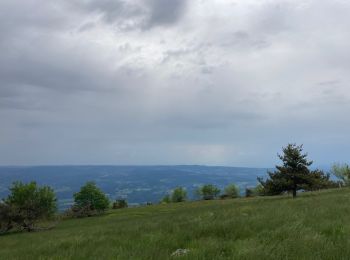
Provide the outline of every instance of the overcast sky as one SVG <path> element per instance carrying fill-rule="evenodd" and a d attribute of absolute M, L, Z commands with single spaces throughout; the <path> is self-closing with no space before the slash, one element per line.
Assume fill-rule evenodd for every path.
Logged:
<path fill-rule="evenodd" d="M 316 165 L 325 165 L 335 162 L 350 162 L 350 2 L 346 0 L 214 0 L 62 0 L 58 1 L 38 0 L 0 0 L 0 165 L 64 164 L 196 164 L 270 167 L 277 162 L 277 152 L 289 142 L 303 143 Z"/>

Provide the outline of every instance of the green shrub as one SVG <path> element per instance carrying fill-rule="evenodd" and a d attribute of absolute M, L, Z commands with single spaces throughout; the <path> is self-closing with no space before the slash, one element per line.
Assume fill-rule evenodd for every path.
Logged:
<path fill-rule="evenodd" d="M 341 180 L 344 185 L 350 185 L 350 166 L 347 164 L 333 164 L 331 171 L 331 173 Z"/>
<path fill-rule="evenodd" d="M 187 197 L 187 193 L 186 190 L 181 187 L 178 187 L 174 189 L 171 195 L 171 201 L 175 203 L 179 202 L 183 202 L 186 201 Z"/>
<path fill-rule="evenodd" d="M 12 207 L 3 201 L 0 201 L 0 235 L 1 233 L 5 233 L 7 232 L 13 228 L 13 218 Z"/>
<path fill-rule="evenodd" d="M 197 189 L 196 194 L 202 198 L 200 199 L 207 200 L 211 200 L 217 198 L 220 192 L 220 189 L 215 186 L 211 184 L 207 184 L 202 186 Z"/>
<path fill-rule="evenodd" d="M 258 184 L 254 189 L 253 193 L 257 196 L 263 196 L 265 194 L 264 187 L 260 184 Z"/>
<path fill-rule="evenodd" d="M 226 198 L 235 198 L 239 197 L 239 189 L 235 184 L 231 184 L 227 186 L 224 191 L 224 194 Z"/>
<path fill-rule="evenodd" d="M 171 203 L 171 199 L 169 194 L 167 194 L 162 198 L 161 203 L 166 204 Z"/>
<path fill-rule="evenodd" d="M 265 194 L 264 187 L 260 184 L 259 184 L 255 187 L 246 187 L 245 192 L 245 197 L 251 197 L 260 196 L 264 196 Z"/>
<path fill-rule="evenodd" d="M 80 191 L 74 194 L 74 204 L 71 209 L 71 213 L 77 213 L 77 217 L 89 216 L 102 213 L 109 208 L 109 200 L 107 196 L 98 188 L 94 182 L 88 182 L 82 187 L 81 187 Z"/>
<path fill-rule="evenodd" d="M 101 214 L 101 212 L 96 210 L 91 209 L 88 205 L 84 206 L 80 206 L 74 205 L 73 206 L 64 212 L 64 216 L 70 218 L 78 218 L 89 217 L 99 215 Z"/>
<path fill-rule="evenodd" d="M 15 182 L 10 189 L 10 195 L 4 201 L 0 203 L 0 228 L 4 233 L 14 228 L 22 230 L 31 231 L 37 229 L 37 224 L 40 220 L 49 219 L 54 216 L 57 210 L 57 200 L 55 195 L 53 189 L 47 186 L 40 187 L 39 188 L 35 182 L 24 184 L 21 182 Z"/>
<path fill-rule="evenodd" d="M 183 202 L 187 200 L 187 192 L 184 188 L 180 187 L 176 187 L 170 194 L 167 194 L 162 198 L 161 203 L 166 204 L 170 203 L 174 203 Z"/>
<path fill-rule="evenodd" d="M 245 197 L 249 198 L 247 197 L 253 197 L 254 196 L 254 192 L 252 188 L 245 188 Z"/>

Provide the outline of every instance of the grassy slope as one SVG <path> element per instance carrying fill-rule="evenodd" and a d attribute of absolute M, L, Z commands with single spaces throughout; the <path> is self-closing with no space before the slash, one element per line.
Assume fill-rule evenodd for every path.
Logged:
<path fill-rule="evenodd" d="M 179 248 L 187 248 L 191 250 L 189 254 L 181 259 L 344 259 L 348 259 L 350 255 L 350 189 L 343 189 L 306 194 L 294 200 L 284 197 L 259 198 L 216 201 L 193 202 L 169 205 L 159 205 L 121 210 L 115 210 L 104 216 L 82 219 L 76 219 L 63 221 L 53 230 L 35 233 L 25 233 L 0 236 L 0 259 L 7 259 L 68 259 L 168 259 L 173 251 Z"/>

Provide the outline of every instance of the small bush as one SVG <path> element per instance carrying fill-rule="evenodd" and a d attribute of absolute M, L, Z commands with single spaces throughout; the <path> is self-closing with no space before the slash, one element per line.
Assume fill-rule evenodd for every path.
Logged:
<path fill-rule="evenodd" d="M 254 188 L 253 193 L 253 194 L 257 196 L 261 196 L 265 195 L 264 187 L 260 184 L 259 184 Z"/>
<path fill-rule="evenodd" d="M 101 214 L 101 212 L 96 210 L 92 210 L 90 206 L 89 205 L 85 206 L 81 206 L 73 205 L 72 207 L 65 211 L 64 216 L 70 218 L 78 218 L 89 217 L 99 215 Z"/>
<path fill-rule="evenodd" d="M 184 188 L 180 187 L 176 187 L 170 194 L 165 195 L 161 201 L 161 203 L 167 204 L 168 203 L 174 203 L 183 202 L 187 200 L 187 192 Z"/>
<path fill-rule="evenodd" d="M 112 208 L 115 209 L 127 208 L 128 206 L 128 204 L 126 200 L 124 199 L 118 199 L 120 200 L 116 200 L 113 204 Z"/>
<path fill-rule="evenodd" d="M 224 191 L 224 195 L 227 195 L 224 197 L 231 198 L 235 198 L 239 197 L 239 189 L 235 184 L 231 184 L 227 186 Z"/>
<path fill-rule="evenodd" d="M 262 196 L 266 195 L 265 192 L 264 187 L 260 184 L 259 184 L 255 187 L 247 187 L 245 190 L 245 197 L 249 197 Z"/>
<path fill-rule="evenodd" d="M 198 188 L 196 192 L 198 196 L 199 196 L 204 200 L 211 200 L 217 198 L 220 192 L 220 189 L 215 186 L 211 184 L 206 184 L 208 185 L 204 185 Z"/>
<path fill-rule="evenodd" d="M 0 235 L 1 233 L 5 233 L 7 232 L 13 228 L 13 218 L 12 207 L 3 201 L 1 201 L 0 204 Z"/>
<path fill-rule="evenodd" d="M 166 204 L 171 203 L 171 199 L 169 194 L 166 195 L 162 198 L 161 203 Z"/>
<path fill-rule="evenodd" d="M 333 164 L 331 171 L 332 174 L 341 180 L 342 184 L 347 186 L 350 185 L 350 165 L 346 164 Z"/>
<path fill-rule="evenodd" d="M 40 220 L 46 220 L 52 218 L 55 214 L 57 210 L 57 200 L 55 195 L 53 189 L 47 186 L 40 187 L 34 182 L 24 184 L 21 182 L 15 182 L 10 189 L 10 194 L 7 199 L 6 199 L 0 203 L 0 228 L 1 232 L 7 232 L 13 229 L 25 230 L 29 232 L 38 229 L 37 224 Z"/>
<path fill-rule="evenodd" d="M 74 194 L 74 205 L 65 213 L 69 216 L 76 217 L 87 217 L 95 215 L 100 214 L 107 210 L 109 206 L 109 200 L 107 196 L 98 188 L 94 182 L 87 182 L 81 189 L 80 191 Z"/>
<path fill-rule="evenodd" d="M 226 194 L 221 194 L 220 197 L 220 199 L 224 200 L 225 199 L 231 199 L 229 198 L 231 197 Z"/>
<path fill-rule="evenodd" d="M 245 191 L 245 197 L 249 198 L 247 197 L 253 197 L 254 195 L 254 190 L 251 188 L 246 188 Z"/>
<path fill-rule="evenodd" d="M 178 187 L 174 189 L 171 195 L 171 201 L 175 203 L 179 202 L 183 202 L 186 201 L 187 197 L 187 193 L 186 190 L 181 187 Z"/>

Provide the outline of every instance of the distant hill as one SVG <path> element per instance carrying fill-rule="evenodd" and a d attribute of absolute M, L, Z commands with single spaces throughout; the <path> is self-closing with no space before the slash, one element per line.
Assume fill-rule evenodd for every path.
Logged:
<path fill-rule="evenodd" d="M 193 166 L 43 166 L 21 167 L 0 167 L 0 198 L 5 197 L 8 193 L 8 188 L 12 182 L 17 180 L 25 182 L 34 181 L 38 183 L 52 186 L 55 190 L 59 199 L 60 210 L 68 207 L 72 202 L 72 195 L 87 181 L 95 181 L 111 199 L 120 198 L 126 198 L 130 204 L 143 204 L 147 202 L 157 202 L 170 190 L 177 186 L 181 186 L 186 188 L 191 197 L 194 189 L 200 185 L 210 183 L 222 188 L 231 183 L 237 184 L 243 191 L 246 186 L 255 186 L 257 182 L 257 176 L 266 176 L 267 168 L 253 168 L 231 167 L 209 166 Z"/>

